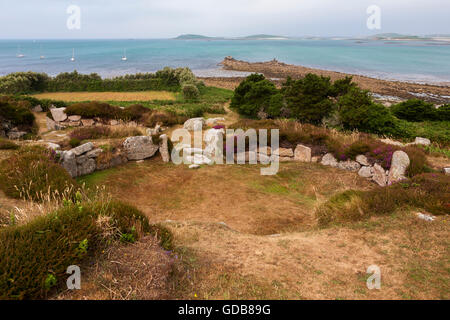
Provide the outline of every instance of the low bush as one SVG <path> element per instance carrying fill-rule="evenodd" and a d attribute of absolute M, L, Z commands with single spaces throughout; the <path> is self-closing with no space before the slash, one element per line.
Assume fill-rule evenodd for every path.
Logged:
<path fill-rule="evenodd" d="M 397 183 L 387 187 L 378 187 L 375 189 L 367 191 L 359 191 L 349 190 L 334 196 L 317 209 L 316 214 L 320 225 L 324 226 L 335 223 L 342 223 L 362 220 L 371 216 L 391 214 L 398 209 L 409 207 L 424 210 L 432 214 L 439 215 L 449 214 L 450 210 L 450 177 L 444 174 L 430 173 L 425 173 L 416 176 L 411 179 Z"/>
<path fill-rule="evenodd" d="M 4 258 L 0 259 L 0 299 L 28 299 L 45 298 L 51 289 L 58 284 L 64 284 L 67 277 L 66 270 L 69 265 L 78 265 L 84 261 L 86 257 L 94 254 L 114 239 L 120 239 L 122 235 L 128 235 L 136 241 L 141 234 L 150 232 L 151 228 L 146 217 L 135 207 L 116 201 L 111 202 L 77 203 L 66 202 L 65 206 L 57 211 L 37 218 L 25 225 L 7 227 L 0 230 L 0 256 Z"/>
<path fill-rule="evenodd" d="M 26 101 L 15 101 L 7 97 L 1 97 L 0 102 L 0 120 L 4 120 L 9 121 L 15 126 L 25 129 L 31 129 L 35 124 L 35 118 L 30 109 L 30 103 Z"/>
<path fill-rule="evenodd" d="M 436 109 L 436 119 L 439 121 L 450 121 L 450 104 L 445 105 L 441 106 L 440 107 Z"/>
<path fill-rule="evenodd" d="M 71 105 L 66 108 L 65 113 L 70 116 L 71 115 L 78 115 L 84 118 L 92 118 L 97 117 L 107 119 L 121 119 L 125 117 L 125 115 L 122 109 L 118 107 L 109 105 L 110 104 L 94 101 L 92 102 L 80 103 L 76 103 Z"/>
<path fill-rule="evenodd" d="M 242 81 L 235 90 L 231 102 L 230 107 L 234 109 L 241 114 L 251 117 L 257 117 L 258 112 L 262 110 L 264 111 L 269 108 L 272 95 L 276 94 L 278 91 L 273 83 L 268 80 L 261 74 L 252 74 Z"/>
<path fill-rule="evenodd" d="M 373 103 L 368 91 L 364 91 L 358 88 L 351 88 L 348 93 L 341 97 L 338 101 L 340 121 L 345 130 L 358 130 L 364 132 L 392 136 L 404 136 L 397 124 L 397 120 L 390 112 L 387 108 L 380 104 Z"/>
<path fill-rule="evenodd" d="M 406 120 L 412 122 L 420 122 L 428 120 L 437 120 L 437 114 L 436 109 L 432 103 L 429 103 L 419 99 L 411 99 L 404 102 L 391 106 L 391 111 L 397 118 Z"/>
<path fill-rule="evenodd" d="M 134 127 L 116 127 L 112 128 L 108 126 L 95 126 L 93 127 L 81 127 L 74 130 L 68 135 L 73 139 L 80 141 L 86 140 L 106 138 L 122 138 L 132 136 L 138 136 L 143 135 L 141 131 Z"/>
<path fill-rule="evenodd" d="M 9 158 L 2 161 L 0 168 L 0 189 L 8 196 L 14 198 L 21 198 L 39 201 L 52 197 L 56 194 L 62 195 L 65 191 L 69 194 L 73 194 L 77 186 L 76 182 L 72 179 L 65 169 L 60 166 L 56 160 L 56 155 L 53 150 L 46 149 L 37 145 L 32 147 L 24 147 L 17 151 Z"/>
<path fill-rule="evenodd" d="M 199 98 L 200 94 L 199 89 L 193 84 L 185 84 L 184 86 L 183 84 L 182 90 L 184 99 L 189 100 L 196 100 Z"/>

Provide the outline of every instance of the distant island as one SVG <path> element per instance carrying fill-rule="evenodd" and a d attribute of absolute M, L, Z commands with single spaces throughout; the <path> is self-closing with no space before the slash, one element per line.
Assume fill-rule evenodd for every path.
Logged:
<path fill-rule="evenodd" d="M 192 34 L 184 34 L 176 37 L 175 40 L 285 40 L 290 39 L 289 37 L 276 35 L 272 35 L 262 34 L 252 35 L 241 37 L 211 37 L 202 35 Z"/>
<path fill-rule="evenodd" d="M 356 37 L 320 37 L 316 36 L 290 37 L 277 35 L 259 34 L 237 37 L 213 37 L 195 34 L 183 34 L 178 36 L 173 40 L 203 40 L 207 41 L 220 40 L 298 40 L 302 39 L 307 40 L 358 40 L 385 41 L 450 41 L 450 34 L 417 35 L 407 35 L 396 33 L 381 33 L 375 35 Z"/>

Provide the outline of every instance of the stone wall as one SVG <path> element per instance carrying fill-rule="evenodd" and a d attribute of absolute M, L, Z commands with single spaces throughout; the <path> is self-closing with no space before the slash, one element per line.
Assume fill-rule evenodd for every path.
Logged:
<path fill-rule="evenodd" d="M 132 161 L 144 160 L 154 156 L 159 149 L 162 158 L 165 163 L 171 159 L 168 150 L 168 140 L 167 135 L 161 135 L 159 144 L 154 144 L 151 136 L 142 136 L 130 137 L 125 140 L 121 147 L 107 157 L 100 156 L 104 151 L 100 148 L 96 148 L 92 142 L 86 143 L 70 150 L 64 151 L 59 150 L 59 145 L 49 143 L 49 147 L 54 149 L 59 156 L 60 162 L 62 166 L 72 177 L 76 177 L 92 173 L 95 171 L 107 169 L 113 167 Z"/>

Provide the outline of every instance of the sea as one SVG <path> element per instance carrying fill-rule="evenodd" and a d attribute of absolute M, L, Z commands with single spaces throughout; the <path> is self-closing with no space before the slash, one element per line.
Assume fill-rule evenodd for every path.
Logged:
<path fill-rule="evenodd" d="M 450 83 L 450 42 L 440 41 L 390 41 L 335 39 L 240 40 L 186 40 L 164 39 L 123 39 L 121 40 L 0 40 L 0 75 L 5 75 L 13 72 L 24 71 L 44 72 L 50 75 L 76 70 L 81 73 L 99 73 L 103 78 L 142 72 L 153 72 L 166 66 L 175 67 L 190 67 L 197 76 L 214 77 L 225 77 L 245 75 L 245 73 L 222 70 L 219 64 L 227 55 L 237 59 L 252 62 L 268 61 L 273 59 L 290 64 L 368 76 L 382 79 L 408 81 L 422 83 Z M 70 61 L 73 54 L 76 61 Z M 127 61 L 121 60 L 125 54 Z"/>

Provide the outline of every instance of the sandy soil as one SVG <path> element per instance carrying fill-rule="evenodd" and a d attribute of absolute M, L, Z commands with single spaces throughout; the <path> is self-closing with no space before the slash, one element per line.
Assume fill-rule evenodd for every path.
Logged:
<path fill-rule="evenodd" d="M 357 75 L 351 75 L 356 83 L 362 88 L 381 95 L 399 97 L 404 99 L 415 98 L 419 98 L 433 102 L 440 103 L 450 103 L 450 83 L 444 83 L 440 85 L 423 84 L 395 81 L 390 81 L 378 79 Z M 224 69 L 229 70 L 255 72 L 263 73 L 266 77 L 270 78 L 285 79 L 288 75 L 295 79 L 303 77 L 308 73 L 312 73 L 329 77 L 333 80 L 344 78 L 350 74 L 324 70 L 308 68 L 303 66 L 291 65 L 276 61 L 251 63 L 234 59 L 230 57 L 226 57 L 221 63 Z M 238 85 L 242 78 L 203 78 L 206 84 L 232 89 Z"/>

